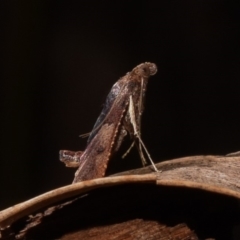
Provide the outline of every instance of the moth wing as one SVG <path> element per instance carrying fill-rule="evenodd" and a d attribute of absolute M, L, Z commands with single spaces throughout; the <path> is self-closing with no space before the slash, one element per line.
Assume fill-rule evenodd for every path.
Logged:
<path fill-rule="evenodd" d="M 88 144 L 85 150 L 80 159 L 79 167 L 75 175 L 74 183 L 77 182 L 96 178 L 103 177 L 106 171 L 108 162 L 118 142 L 121 137 L 119 134 L 121 127 L 120 123 L 126 111 L 129 100 L 127 97 L 115 97 L 115 101 L 112 103 L 110 108 L 108 108 L 109 110 L 98 124 L 98 128 L 94 133 L 94 129 L 91 134 L 91 140 Z M 100 118 L 104 115 L 100 115 L 99 119 Z"/>
<path fill-rule="evenodd" d="M 88 134 L 89 136 L 86 149 L 78 160 L 79 167 L 75 175 L 74 183 L 76 182 L 94 178 L 103 176 L 105 173 L 107 163 L 112 152 L 112 148 L 115 143 L 115 138 L 118 143 L 119 138 L 118 133 L 121 127 L 119 124 L 126 110 L 126 107 L 128 103 L 128 98 L 124 97 L 125 92 L 124 89 L 126 84 L 121 79 L 114 84 L 110 92 L 107 97 L 104 107 L 99 116 L 91 132 L 83 135 L 83 137 Z M 61 159 L 65 164 L 70 165 L 67 161 Z M 62 156 L 62 150 L 60 153 L 60 158 L 64 158 Z M 106 164 L 99 164 L 104 161 Z M 96 166 L 93 168 L 91 167 Z"/>
<path fill-rule="evenodd" d="M 96 121 L 92 130 L 89 135 L 87 142 L 88 143 L 92 142 L 91 141 L 97 133 L 102 125 L 104 124 L 105 120 L 107 117 L 111 112 L 113 108 L 116 103 L 117 98 L 119 97 L 121 92 L 124 87 L 121 83 L 121 80 L 120 80 L 114 84 L 106 99 L 104 106 L 99 116 Z"/>
<path fill-rule="evenodd" d="M 102 125 L 97 134 L 88 145 L 82 156 L 81 155 L 80 163 L 79 167 L 75 174 L 74 183 L 81 181 L 90 180 L 90 179 L 99 178 L 104 176 L 106 171 L 108 161 L 109 161 L 112 145 L 114 134 L 116 130 L 114 124 L 106 124 Z"/>

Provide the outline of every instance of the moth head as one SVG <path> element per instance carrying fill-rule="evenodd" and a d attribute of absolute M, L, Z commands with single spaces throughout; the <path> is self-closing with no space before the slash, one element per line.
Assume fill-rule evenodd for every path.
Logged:
<path fill-rule="evenodd" d="M 157 68 L 156 64 L 148 62 L 144 62 L 146 63 L 143 63 L 134 68 L 133 70 L 135 73 L 136 74 L 142 77 L 148 77 L 156 74 L 157 70 Z"/>

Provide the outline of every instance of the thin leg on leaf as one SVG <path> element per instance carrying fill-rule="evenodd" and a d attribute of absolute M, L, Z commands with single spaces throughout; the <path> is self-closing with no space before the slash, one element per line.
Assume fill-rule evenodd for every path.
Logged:
<path fill-rule="evenodd" d="M 134 140 L 131 145 L 128 149 L 122 156 L 122 158 L 125 158 L 129 153 L 133 147 L 135 143 Z"/>
<path fill-rule="evenodd" d="M 134 106 L 132 96 L 130 96 L 129 107 L 129 112 L 130 120 L 132 124 L 134 132 L 135 137 L 138 138 L 139 142 L 139 143 L 143 148 L 148 157 L 155 171 L 158 172 L 158 171 L 151 157 L 140 136 L 137 130 L 136 120 L 135 115 Z M 141 147 L 139 147 L 139 152 L 140 156 L 141 157 L 143 162 L 146 161 L 142 151 L 140 153 Z"/>
<path fill-rule="evenodd" d="M 138 150 L 142 163 L 142 165 L 145 166 L 147 165 L 147 162 L 145 157 L 143 153 L 142 146 L 141 142 L 139 141 L 138 147 L 137 145 L 138 149 Z M 140 136 L 136 138 L 138 138 L 138 141 L 140 138 Z"/>
<path fill-rule="evenodd" d="M 158 172 L 158 170 L 155 165 L 146 147 L 140 137 L 138 135 L 138 138 L 146 153 L 148 157 L 148 158 L 150 161 L 155 171 Z"/>

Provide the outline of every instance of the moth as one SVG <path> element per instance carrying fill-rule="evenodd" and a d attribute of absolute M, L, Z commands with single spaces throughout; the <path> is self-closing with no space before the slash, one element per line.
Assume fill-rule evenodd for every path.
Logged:
<path fill-rule="evenodd" d="M 155 171 L 157 170 L 141 138 L 141 119 L 144 108 L 144 102 L 146 89 L 149 77 L 156 74 L 157 70 L 157 66 L 154 63 L 146 62 L 137 66 L 130 72 L 116 82 L 108 95 L 102 111 L 88 137 L 86 149 L 83 151 L 79 151 L 75 152 L 67 150 L 60 150 L 60 161 L 64 162 L 67 167 L 78 167 L 73 183 L 86 180 L 103 177 L 105 174 L 109 160 L 112 156 L 119 148 L 124 138 L 128 133 L 133 141 L 133 142 L 125 156 L 135 144 L 138 148 L 139 154 L 144 165 L 146 164 L 146 157 L 149 159 Z"/>

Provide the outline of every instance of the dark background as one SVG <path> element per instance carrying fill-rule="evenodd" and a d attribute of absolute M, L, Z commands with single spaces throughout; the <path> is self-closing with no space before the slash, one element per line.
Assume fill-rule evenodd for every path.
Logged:
<path fill-rule="evenodd" d="M 90 131 L 101 110 L 102 106 L 111 87 L 120 77 L 140 63 L 147 61 L 155 62 L 159 69 L 158 74 L 151 78 L 149 82 L 142 126 L 142 136 L 155 162 L 185 156 L 207 154 L 219 155 L 240 150 L 240 117 L 239 113 L 240 99 L 240 4 L 235 1 L 204 0 L 160 1 L 155 0 L 135 1 L 124 0 L 120 1 L 93 1 L 89 0 L 75 1 L 9 1 L 0 2 L 1 34 L 1 116 L 0 182 L 1 186 L 0 205 L 1 209 L 57 187 L 71 183 L 75 170 L 66 168 L 58 159 L 59 149 L 83 150 L 87 139 L 80 139 L 79 135 Z M 142 166 L 137 153 L 133 151 L 125 160 L 118 159 L 114 162 L 124 170 Z"/>

